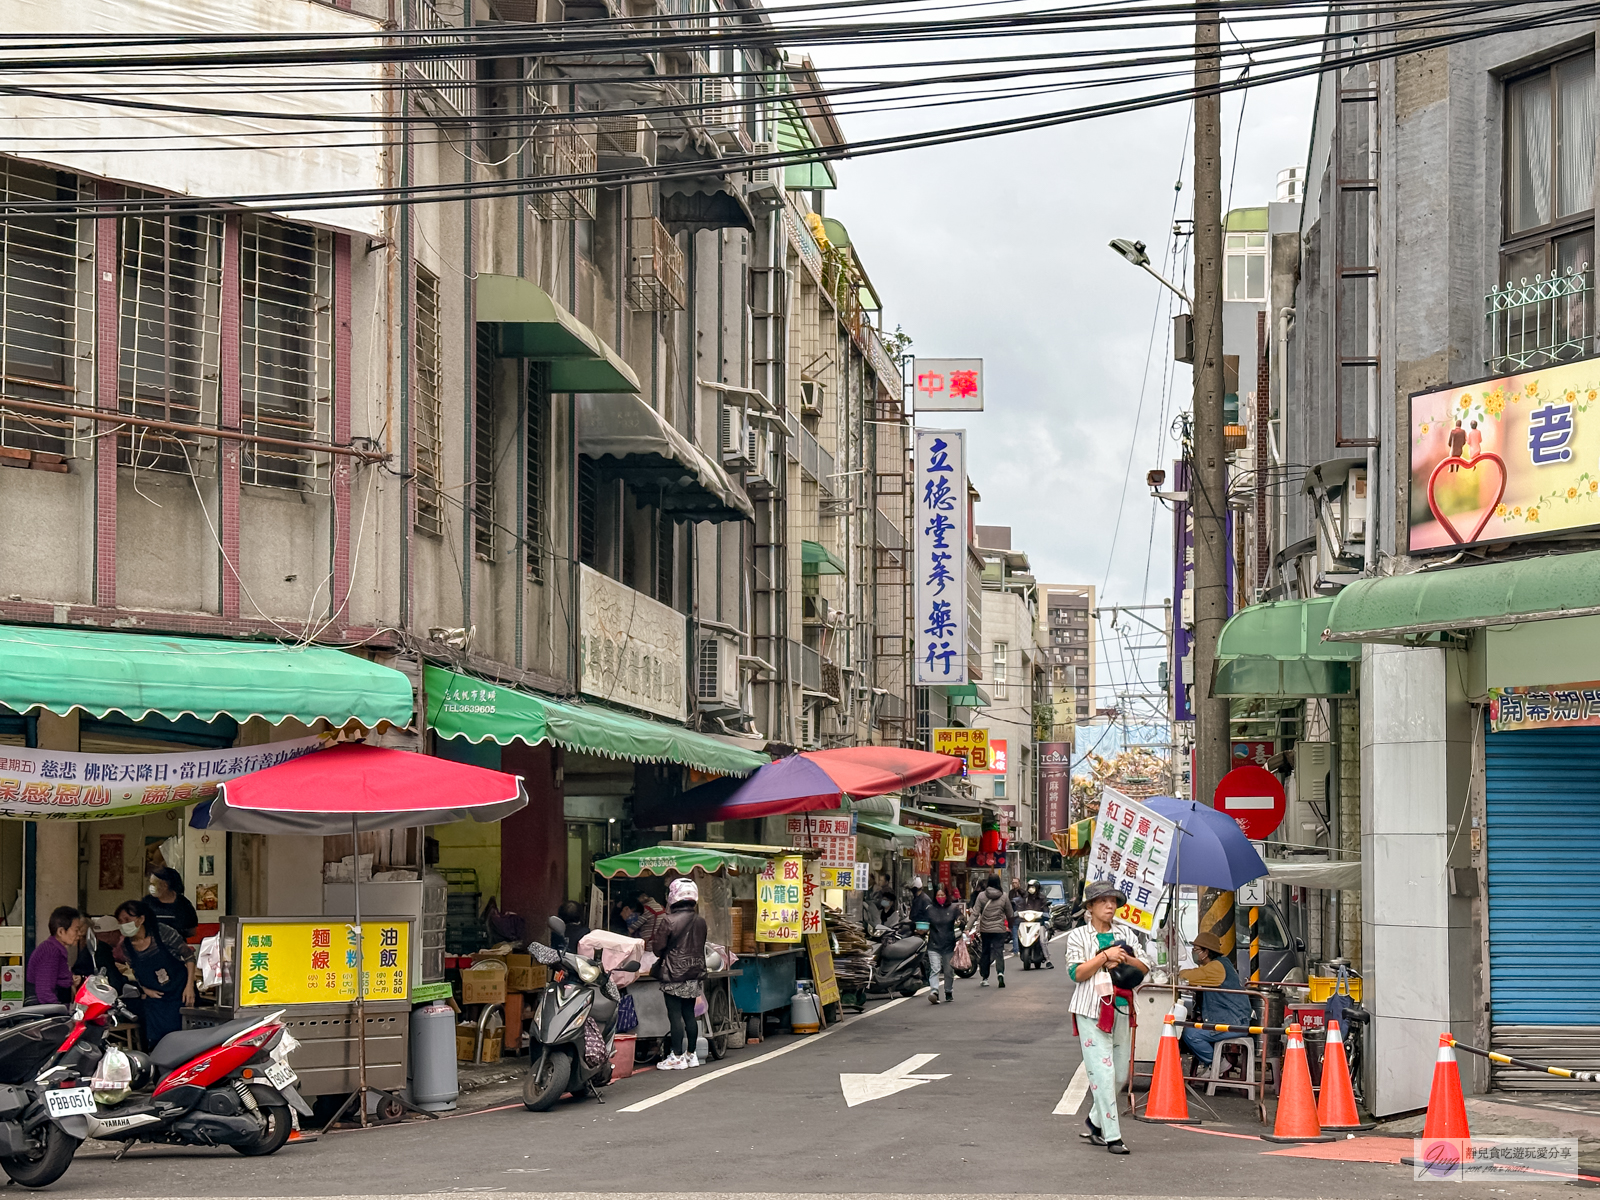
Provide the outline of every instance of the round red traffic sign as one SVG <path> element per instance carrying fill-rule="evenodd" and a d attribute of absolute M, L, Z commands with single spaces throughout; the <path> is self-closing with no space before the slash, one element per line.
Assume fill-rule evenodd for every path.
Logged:
<path fill-rule="evenodd" d="M 1214 796 L 1214 807 L 1234 818 L 1249 839 L 1264 840 L 1279 827 L 1286 813 L 1286 795 L 1281 783 L 1273 773 L 1258 765 L 1248 764 L 1229 771 L 1219 783 Z"/>

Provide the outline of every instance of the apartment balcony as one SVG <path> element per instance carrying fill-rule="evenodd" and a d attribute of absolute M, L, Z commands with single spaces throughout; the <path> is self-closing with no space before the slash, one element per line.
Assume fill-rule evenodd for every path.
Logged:
<path fill-rule="evenodd" d="M 1582 358 L 1594 353 L 1595 316 L 1593 267 L 1584 263 L 1583 268 L 1497 286 L 1485 297 L 1488 369 L 1494 374 L 1511 374 Z"/>
<path fill-rule="evenodd" d="M 686 301 L 686 279 L 684 255 L 666 226 L 654 216 L 634 217 L 630 222 L 630 267 L 628 283 L 628 303 L 635 311 L 654 312 L 676 312 L 684 309 Z"/>
<path fill-rule="evenodd" d="M 588 129 L 554 125 L 554 130 L 544 141 L 539 153 L 539 173 L 541 177 L 560 180 L 592 178 L 599 167 L 592 123 Z M 593 219 L 596 211 L 597 189 L 592 186 L 569 186 L 534 194 L 532 204 L 539 216 L 548 220 L 570 220 Z"/>
<path fill-rule="evenodd" d="M 407 65 L 405 71 L 423 84 L 423 102 L 425 107 L 440 106 L 439 116 L 466 116 L 472 113 L 472 86 L 467 76 L 465 58 L 422 58 Z M 423 46 L 436 45 L 451 46 L 460 44 L 459 17 L 444 17 L 429 0 L 405 0 L 406 29 L 420 31 L 414 44 Z"/>

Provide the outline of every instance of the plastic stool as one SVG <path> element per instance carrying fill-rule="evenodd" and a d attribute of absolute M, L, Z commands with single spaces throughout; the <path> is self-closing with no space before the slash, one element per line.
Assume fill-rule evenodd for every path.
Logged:
<path fill-rule="evenodd" d="M 1219 1087 L 1243 1090 L 1251 1100 L 1258 1099 L 1258 1087 L 1255 1074 L 1255 1045 L 1253 1035 L 1241 1035 L 1214 1042 L 1211 1068 L 1206 1095 L 1215 1096 Z M 1241 1081 L 1224 1080 L 1221 1076 L 1225 1060 L 1224 1048 L 1229 1045 L 1243 1045 L 1247 1051 L 1244 1057 L 1245 1067 L 1245 1079 Z"/>

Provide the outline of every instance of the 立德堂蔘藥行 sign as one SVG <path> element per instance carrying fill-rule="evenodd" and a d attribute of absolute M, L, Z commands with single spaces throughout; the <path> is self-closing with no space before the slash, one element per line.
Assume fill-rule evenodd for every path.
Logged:
<path fill-rule="evenodd" d="M 915 490 L 913 512 L 915 546 L 914 619 L 916 684 L 932 686 L 964 686 L 967 682 L 967 638 L 968 604 L 966 593 L 968 514 L 963 431 L 917 429 L 915 441 Z"/>

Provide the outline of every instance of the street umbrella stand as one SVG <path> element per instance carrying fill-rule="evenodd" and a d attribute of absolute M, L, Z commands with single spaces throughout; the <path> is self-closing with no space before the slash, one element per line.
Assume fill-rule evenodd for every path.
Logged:
<path fill-rule="evenodd" d="M 361 1126 L 368 1125 L 368 1097 L 375 1097 L 436 1120 L 438 1116 L 368 1083 L 364 1000 L 366 979 L 361 918 L 358 833 L 450 823 L 469 818 L 482 823 L 498 822 L 528 804 L 521 777 L 407 751 L 346 743 L 220 784 L 219 797 L 197 809 L 190 823 L 196 827 L 252 834 L 352 835 L 353 847 L 354 937 L 357 955 L 354 1004 L 357 1033 L 357 1087 L 324 1128 L 329 1130 L 356 1104 Z"/>

